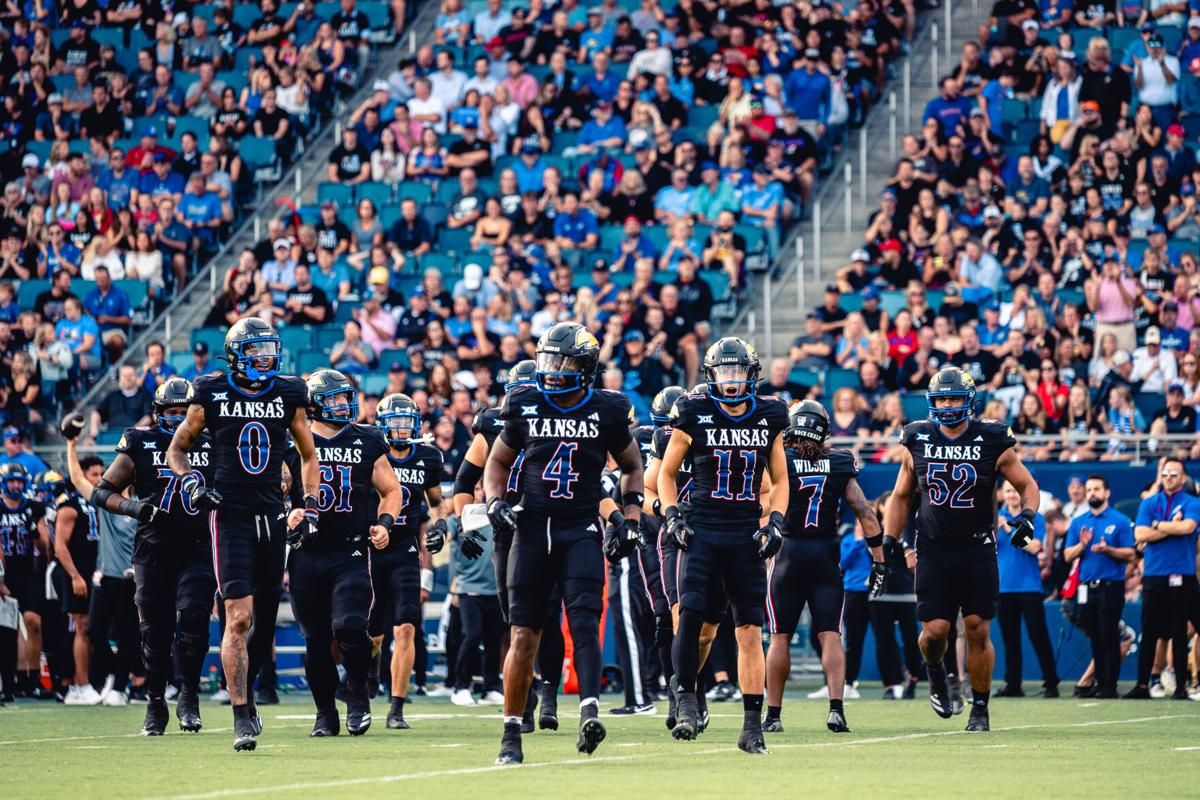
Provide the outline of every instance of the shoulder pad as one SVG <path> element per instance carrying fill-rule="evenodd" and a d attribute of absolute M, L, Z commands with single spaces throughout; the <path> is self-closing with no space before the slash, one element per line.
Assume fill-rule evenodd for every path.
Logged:
<path fill-rule="evenodd" d="M 900 436 L 900 443 L 905 445 L 910 444 L 916 441 L 926 440 L 931 432 L 930 425 L 932 424 L 927 420 L 920 420 L 906 425 L 903 429 Z M 924 439 L 918 437 L 925 437 Z"/>
<path fill-rule="evenodd" d="M 56 504 L 60 506 L 64 505 L 68 505 L 72 503 L 73 497 L 69 493 L 63 492 L 58 495 L 56 499 Z"/>
<path fill-rule="evenodd" d="M 528 406 L 538 404 L 541 399 L 541 393 L 535 386 L 523 385 L 517 387 L 506 395 L 499 411 L 500 418 L 505 420 L 518 418 L 521 414 L 520 405 Z"/>
<path fill-rule="evenodd" d="M 840 449 L 832 449 L 829 451 L 831 471 L 835 473 L 847 473 L 855 477 L 859 471 L 859 466 L 856 458 L 851 451 Z"/>

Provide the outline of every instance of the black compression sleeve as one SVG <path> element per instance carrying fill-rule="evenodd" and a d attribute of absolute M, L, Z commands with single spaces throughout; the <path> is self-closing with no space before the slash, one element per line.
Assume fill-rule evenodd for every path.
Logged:
<path fill-rule="evenodd" d="M 95 488 L 93 494 L 93 504 L 102 508 L 108 511 L 107 501 L 110 497 L 119 496 L 119 493 L 114 485 L 102 478 Z"/>
<path fill-rule="evenodd" d="M 483 477 L 484 468 L 474 464 L 468 460 L 464 459 L 455 478 L 453 491 L 455 495 L 462 494 L 474 495 L 475 488 Z"/>

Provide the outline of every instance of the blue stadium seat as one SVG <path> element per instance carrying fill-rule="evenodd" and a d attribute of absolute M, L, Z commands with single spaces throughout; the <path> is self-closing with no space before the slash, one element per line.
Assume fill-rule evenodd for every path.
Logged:
<path fill-rule="evenodd" d="M 789 375 L 790 381 L 806 387 L 812 387 L 820 384 L 820 372 L 816 370 L 800 368 L 798 367 L 792 369 Z"/>
<path fill-rule="evenodd" d="M 29 309 L 34 307 L 37 296 L 46 291 L 50 288 L 51 279 L 30 279 L 21 282 L 16 296 L 16 300 L 19 307 L 23 309 Z M 76 289 L 72 292 L 81 297 Z"/>
<path fill-rule="evenodd" d="M 419 210 L 420 215 L 435 232 L 443 226 L 449 218 L 450 210 L 446 205 L 438 202 L 431 202 L 422 205 Z"/>
<path fill-rule="evenodd" d="M 928 417 L 928 406 L 927 399 L 924 393 L 909 393 L 902 395 L 901 400 L 902 409 L 907 420 L 912 421 L 924 419 Z"/>
<path fill-rule="evenodd" d="M 402 216 L 401 206 L 397 203 L 390 203 L 379 208 L 378 213 L 379 219 L 385 230 L 390 230 Z"/>
<path fill-rule="evenodd" d="M 388 380 L 388 376 L 379 372 L 369 372 L 360 379 L 359 384 L 360 392 L 364 395 L 369 395 L 380 396 L 387 387 Z"/>
<path fill-rule="evenodd" d="M 327 353 L 343 338 L 343 329 L 341 325 L 335 324 L 327 324 L 314 329 L 313 336 L 315 349 Z"/>
<path fill-rule="evenodd" d="M 430 201 L 432 197 L 432 188 L 427 184 L 410 181 L 404 181 L 397 186 L 397 201 L 401 201 L 405 199 L 413 199 L 419 206 Z"/>
<path fill-rule="evenodd" d="M 329 361 L 328 354 L 324 352 L 313 350 L 303 350 L 298 353 L 295 358 L 295 371 L 301 375 L 306 375 L 316 370 L 324 368 L 329 366 Z"/>
<path fill-rule="evenodd" d="M 314 345 L 314 337 L 312 328 L 306 325 L 298 326 L 289 326 L 280 326 L 278 331 L 280 336 L 282 348 L 294 354 L 302 351 L 311 349 Z"/>
<path fill-rule="evenodd" d="M 888 290 L 881 292 L 880 307 L 890 315 L 888 316 L 894 316 L 898 311 L 906 306 L 907 301 L 903 290 Z"/>
<path fill-rule="evenodd" d="M 340 209 L 345 209 L 353 206 L 353 187 L 334 182 L 320 182 L 317 187 L 317 199 L 318 205 L 327 201 L 334 201 Z"/>
<path fill-rule="evenodd" d="M 436 268 L 444 276 L 449 276 L 455 274 L 457 267 L 456 259 L 443 253 L 435 252 L 430 252 L 420 257 L 418 266 L 421 272 L 430 268 Z"/>
<path fill-rule="evenodd" d="M 1135 407 L 1141 412 L 1147 428 L 1155 412 L 1165 407 L 1165 398 L 1162 394 L 1142 392 L 1135 395 L 1134 398 Z"/>
<path fill-rule="evenodd" d="M 855 388 L 860 383 L 857 370 L 838 368 L 828 369 L 825 375 L 824 388 L 824 393 L 831 398 L 832 394 L 842 388 L 848 387 Z"/>
<path fill-rule="evenodd" d="M 727 301 L 731 297 L 730 286 L 730 278 L 728 273 L 722 269 L 709 269 L 698 272 L 699 277 L 705 281 L 709 286 L 712 292 L 714 301 L 719 303 Z"/>
<path fill-rule="evenodd" d="M 438 233 L 438 245 L 440 250 L 451 256 L 460 258 L 471 252 L 470 240 L 471 232 L 464 229 L 444 229 Z"/>
<path fill-rule="evenodd" d="M 406 349 L 393 348 L 384 350 L 380 353 L 378 362 L 381 373 L 389 370 L 392 363 L 400 363 L 406 370 L 410 365 L 408 354 Z"/>
<path fill-rule="evenodd" d="M 393 193 L 393 187 L 388 184 L 380 182 L 369 181 L 358 185 L 355 189 L 355 194 L 356 200 L 368 199 L 374 203 L 377 209 L 392 201 Z"/>
<path fill-rule="evenodd" d="M 129 299 L 131 308 L 138 309 L 145 305 L 148 299 L 148 285 L 146 281 L 134 279 L 125 279 L 112 282 L 115 286 L 125 292 Z"/>
<path fill-rule="evenodd" d="M 190 342 L 193 347 L 198 342 L 204 341 L 208 346 L 210 353 L 216 356 L 224 353 L 224 348 L 225 328 L 221 327 L 203 327 L 193 329 L 190 336 Z"/>
<path fill-rule="evenodd" d="M 839 307 L 848 313 L 856 311 L 860 311 L 863 306 L 863 299 L 861 294 L 855 293 L 842 293 L 839 297 Z"/>

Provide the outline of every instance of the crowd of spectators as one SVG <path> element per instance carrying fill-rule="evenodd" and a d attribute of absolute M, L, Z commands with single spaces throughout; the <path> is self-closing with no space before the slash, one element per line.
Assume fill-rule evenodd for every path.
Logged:
<path fill-rule="evenodd" d="M 256 186 L 301 152 L 306 136 L 337 111 L 337 102 L 357 88 L 373 41 L 393 38 L 406 13 L 404 2 L 278 3 L 274 0 L 253 3 L 106 3 L 33 1 L 0 3 L 0 292 L 1 390 L 20 384 L 0 416 L 37 434 L 43 420 L 70 404 L 123 352 L 134 325 L 149 321 L 220 248 L 255 195 Z"/>
<path fill-rule="evenodd" d="M 1192 444 L 1159 442 L 1154 436 L 1195 433 L 1200 402 L 1200 300 L 1197 136 L 1200 132 L 1200 16 L 1180 5 L 1154 3 L 1132 10 L 999 0 L 979 42 L 969 42 L 925 109 L 919 132 L 903 137 L 901 156 L 850 264 L 839 271 L 779 370 L 795 392 L 821 396 L 832 404 L 835 433 L 861 438 L 873 458 L 888 460 L 887 432 L 924 413 L 923 389 L 940 364 L 958 364 L 974 377 L 983 416 L 1009 421 L 1016 433 L 1044 436 L 1023 446 L 1025 457 L 1037 460 L 1130 460 L 1138 452 L 1200 457 Z M 1121 437 L 1147 433 L 1151 438 L 1140 451 Z"/>

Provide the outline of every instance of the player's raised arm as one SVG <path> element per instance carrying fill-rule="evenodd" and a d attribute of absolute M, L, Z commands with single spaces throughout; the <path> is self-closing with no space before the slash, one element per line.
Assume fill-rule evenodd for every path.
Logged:
<path fill-rule="evenodd" d="M 206 422 L 204 409 L 199 405 L 189 405 L 187 414 L 183 422 L 178 427 L 166 452 L 166 461 L 169 468 L 181 479 L 185 478 L 191 474 L 191 468 L 187 454 L 205 428 Z M 311 446 L 311 434 L 309 440 Z"/>
<path fill-rule="evenodd" d="M 912 500 L 916 492 L 917 484 L 911 453 L 906 449 L 901 454 L 900 467 L 895 486 L 884 507 L 883 522 L 883 534 L 899 541 L 910 517 Z"/>
<path fill-rule="evenodd" d="M 301 464 L 301 479 L 305 496 L 318 497 L 320 492 L 320 481 L 319 464 L 316 454 L 315 447 L 305 408 L 298 408 L 295 412 L 289 427 L 296 450 L 300 456 Z M 178 432 L 172 446 L 178 439 Z M 189 409 L 189 420 L 191 415 Z"/>
<path fill-rule="evenodd" d="M 91 502 L 96 488 L 86 478 L 79 462 L 77 443 L 77 438 L 72 436 L 66 439 L 68 478 L 84 500 Z"/>

